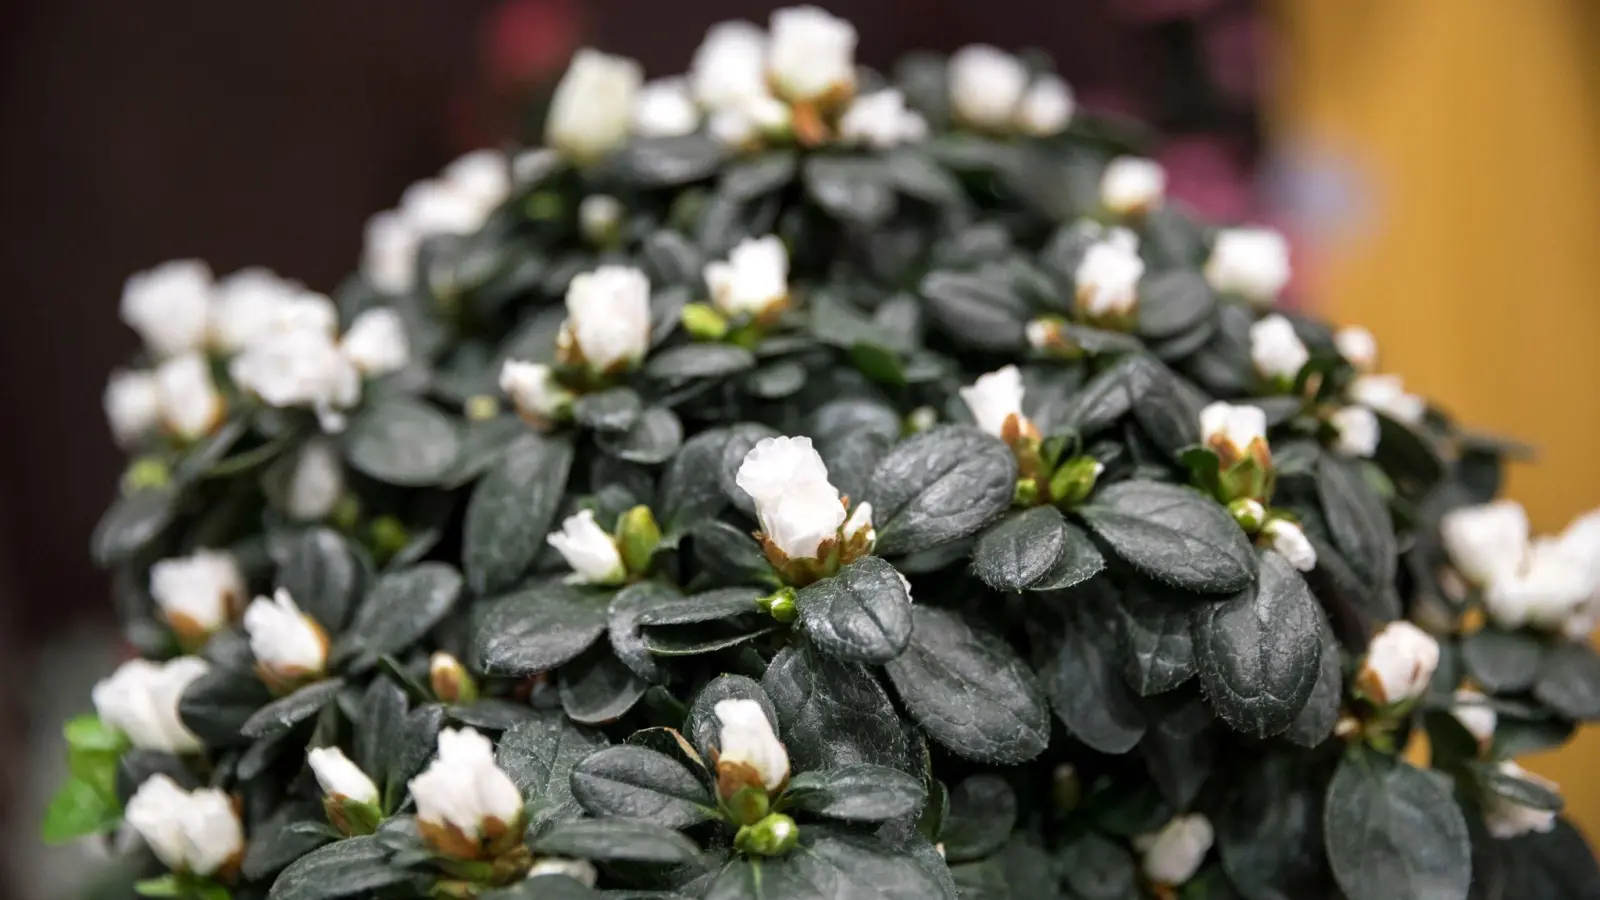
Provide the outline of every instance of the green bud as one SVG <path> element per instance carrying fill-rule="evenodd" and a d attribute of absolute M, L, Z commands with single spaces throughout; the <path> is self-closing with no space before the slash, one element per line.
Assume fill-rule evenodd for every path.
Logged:
<path fill-rule="evenodd" d="M 359 522 L 361 512 L 360 501 L 352 494 L 346 492 L 335 504 L 329 516 L 331 522 L 337 527 L 347 532 L 354 530 Z"/>
<path fill-rule="evenodd" d="M 1228 512 L 1247 534 L 1254 535 L 1264 526 L 1267 516 L 1266 508 L 1258 501 L 1248 498 L 1239 498 L 1228 504 Z"/>
<path fill-rule="evenodd" d="M 1264 466 L 1256 457 L 1247 455 L 1230 467 L 1221 470 L 1218 475 L 1219 500 L 1226 503 L 1239 499 L 1252 499 L 1265 503 L 1271 494 L 1275 474 L 1269 464 Z"/>
<path fill-rule="evenodd" d="M 913 410 L 906 418 L 903 430 L 908 434 L 914 434 L 929 430 L 938 423 L 938 414 L 931 406 L 922 406 Z"/>
<path fill-rule="evenodd" d="M 499 399 L 493 396 L 485 394 L 478 394 L 468 398 L 464 407 L 466 417 L 472 421 L 482 421 L 495 418 L 500 414 L 501 406 Z"/>
<path fill-rule="evenodd" d="M 755 824 L 741 827 L 735 837 L 735 845 L 738 850 L 749 855 L 771 857 L 784 855 L 796 846 L 799 836 L 798 827 L 792 818 L 779 812 L 767 816 Z"/>
<path fill-rule="evenodd" d="M 770 799 L 765 789 L 753 786 L 746 786 L 741 788 L 725 801 L 725 809 L 736 824 L 744 825 L 759 823 L 769 814 Z"/>
<path fill-rule="evenodd" d="M 625 565 L 629 573 L 637 575 L 647 573 L 654 553 L 661 541 L 661 531 L 650 509 L 644 505 L 638 505 L 624 513 L 618 524 L 618 544 Z"/>
<path fill-rule="evenodd" d="M 1070 508 L 1083 502 L 1093 490 L 1099 476 L 1104 471 L 1104 465 L 1094 457 L 1084 455 L 1072 458 L 1060 466 L 1051 478 L 1050 487 L 1050 496 L 1056 504 Z"/>
<path fill-rule="evenodd" d="M 709 304 L 703 303 L 691 303 L 684 306 L 681 312 L 681 319 L 686 331 L 697 341 L 720 341 L 728 334 L 729 324 L 726 318 Z"/>
<path fill-rule="evenodd" d="M 776 620 L 785 623 L 793 622 L 797 617 L 797 612 L 794 601 L 795 593 L 794 588 L 786 586 L 767 596 L 759 599 L 757 603 L 760 608 L 767 612 Z"/>
<path fill-rule="evenodd" d="M 477 684 L 470 674 L 456 657 L 443 651 L 436 651 L 430 658 L 430 686 L 436 698 L 446 703 L 461 704 L 470 703 L 477 699 L 479 693 Z"/>
<path fill-rule="evenodd" d="M 1032 507 L 1038 502 L 1039 490 L 1037 482 L 1031 478 L 1019 478 L 1014 488 L 1013 505 L 1019 507 Z"/>
<path fill-rule="evenodd" d="M 162 460 L 153 456 L 144 456 L 136 459 L 130 464 L 123 475 L 122 486 L 124 493 L 132 494 L 144 490 L 165 487 L 170 481 L 170 470 Z"/>
<path fill-rule="evenodd" d="M 369 835 L 375 832 L 383 817 L 380 809 L 375 805 L 356 801 L 346 797 L 326 794 L 322 803 L 330 824 L 347 836 Z"/>
<path fill-rule="evenodd" d="M 539 221 L 555 221 L 561 219 L 564 213 L 565 205 L 560 195 L 552 191 L 541 191 L 535 193 L 528 198 L 524 206 L 524 213 L 529 219 Z"/>
<path fill-rule="evenodd" d="M 381 560 L 386 560 L 400 550 L 409 542 L 409 535 L 404 525 L 393 515 L 385 515 L 377 518 L 370 524 L 370 537 L 374 552 Z"/>

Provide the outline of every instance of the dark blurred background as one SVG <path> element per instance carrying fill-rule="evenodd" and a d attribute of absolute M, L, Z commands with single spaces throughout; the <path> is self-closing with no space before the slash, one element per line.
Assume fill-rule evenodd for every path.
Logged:
<path fill-rule="evenodd" d="M 575 47 L 584 43 L 640 58 L 651 76 L 681 72 L 707 26 L 728 17 L 762 21 L 777 4 L 713 0 L 278 0 L 267 2 L 16 0 L 0 7 L 0 321 L 0 676 L 0 726 L 19 739 L 0 747 L 1 897 L 58 898 L 72 878 L 72 851 L 40 854 L 32 830 L 53 776 L 36 774 L 60 753 L 54 723 L 88 705 L 87 690 L 116 654 L 105 578 L 88 564 L 87 537 L 112 494 L 123 461 L 106 430 L 99 401 L 108 371 L 134 351 L 136 338 L 115 319 L 126 275 L 172 257 L 201 257 L 219 273 L 259 264 L 327 291 L 355 266 L 364 220 L 460 152 L 527 132 L 526 108 L 551 87 Z M 1592 251 L 1600 230 L 1600 5 L 1588 0 L 1055 0 L 825 0 L 860 29 L 860 60 L 882 69 L 905 51 L 982 43 L 1048 50 L 1086 108 L 1135 114 L 1159 128 L 1175 194 L 1215 219 L 1269 221 L 1295 236 L 1299 295 L 1377 330 L 1391 366 L 1479 423 L 1555 446 L 1540 474 L 1512 480 L 1540 526 L 1552 528 L 1599 495 L 1600 402 L 1560 416 L 1528 397 L 1546 395 L 1554 377 L 1587 387 L 1600 380 L 1600 259 Z M 1484 366 L 1485 357 L 1511 343 L 1529 366 Z M 1514 299 L 1518 317 L 1461 316 L 1461 308 L 1497 309 Z M 1585 817 L 1568 770 L 1568 801 Z"/>

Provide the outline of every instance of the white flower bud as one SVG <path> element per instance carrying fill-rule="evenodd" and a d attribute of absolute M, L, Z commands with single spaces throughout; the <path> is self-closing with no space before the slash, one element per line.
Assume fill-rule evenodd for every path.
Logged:
<path fill-rule="evenodd" d="M 1174 817 L 1159 831 L 1134 837 L 1133 845 L 1141 854 L 1141 867 L 1146 877 L 1155 884 L 1173 887 L 1180 886 L 1192 878 L 1211 849 L 1214 839 L 1213 827 L 1205 815 L 1191 814 Z"/>
<path fill-rule="evenodd" d="M 1488 504 L 1462 507 L 1449 511 L 1440 520 L 1440 535 L 1453 566 L 1470 582 L 1481 587 L 1513 575 L 1520 566 L 1529 548 L 1529 526 L 1527 516 L 1521 505 L 1513 500 L 1500 500 Z"/>
<path fill-rule="evenodd" d="M 1242 297 L 1257 307 L 1268 307 L 1275 301 L 1290 279 L 1291 273 L 1289 244 L 1280 232 L 1269 228 L 1232 228 L 1219 231 L 1204 269 L 1204 277 L 1215 291 Z"/>
<path fill-rule="evenodd" d="M 625 212 L 623 204 L 615 197 L 605 194 L 591 194 L 581 201 L 578 208 L 578 219 L 580 231 L 586 240 L 595 245 L 609 244 L 617 232 Z"/>
<path fill-rule="evenodd" d="M 356 317 L 342 339 L 340 349 L 348 360 L 363 374 L 369 377 L 377 377 L 394 372 L 406 366 L 410 358 L 409 341 L 403 319 L 396 310 L 386 307 L 367 309 Z"/>
<path fill-rule="evenodd" d="M 337 747 L 317 747 L 309 750 L 307 756 L 308 764 L 325 794 L 347 799 L 360 803 L 374 805 L 379 802 L 379 791 L 374 781 L 354 763 Z"/>
<path fill-rule="evenodd" d="M 1240 458 L 1249 453 L 1251 445 L 1256 441 L 1266 442 L 1266 419 L 1264 411 L 1259 407 L 1248 405 L 1233 405 L 1223 401 L 1214 401 L 1202 409 L 1200 421 L 1203 443 L 1224 457 Z"/>
<path fill-rule="evenodd" d="M 210 342 L 224 352 L 237 352 L 265 335 L 272 329 L 277 311 L 286 298 L 305 291 L 305 287 L 261 267 L 249 267 L 230 274 L 217 282 L 210 317 Z"/>
<path fill-rule="evenodd" d="M 988 131 L 998 131 L 1011 126 L 1012 119 L 1028 88 L 1029 74 L 1021 61 L 1013 55 L 991 45 L 973 44 L 962 48 L 951 56 L 947 67 L 952 109 L 957 118 L 971 126 Z"/>
<path fill-rule="evenodd" d="M 546 126 L 546 143 L 571 158 L 583 162 L 590 162 L 604 155 L 625 141 L 632 121 L 634 100 L 643 80 L 641 67 L 633 60 L 585 48 L 578 51 L 552 96 Z"/>
<path fill-rule="evenodd" d="M 598 879 L 598 872 L 594 865 L 587 860 L 555 858 L 542 858 L 534 862 L 526 877 L 530 879 L 549 876 L 563 876 L 577 881 L 588 887 L 594 887 Z"/>
<path fill-rule="evenodd" d="M 151 352 L 160 357 L 170 357 L 201 349 L 206 343 L 213 290 L 212 275 L 208 267 L 198 260 L 174 260 L 130 276 L 125 283 L 120 304 L 120 314 L 123 321 L 137 332 Z"/>
<path fill-rule="evenodd" d="M 352 407 L 359 401 L 361 388 L 360 373 L 342 353 L 329 335 L 315 330 L 297 330 L 292 332 L 274 335 L 254 345 L 232 360 L 229 368 L 231 376 L 239 388 L 253 394 L 267 405 L 278 408 L 307 407 L 316 411 L 328 431 L 343 428 L 339 411 Z"/>
<path fill-rule="evenodd" d="M 104 409 L 114 437 L 119 444 L 126 446 L 145 438 L 157 428 L 161 420 L 161 404 L 159 386 L 153 373 L 130 370 L 116 370 L 110 377 L 103 398 Z"/>
<path fill-rule="evenodd" d="M 1023 98 L 1016 112 L 1016 124 L 1023 133 L 1038 137 L 1046 137 L 1060 133 L 1071 123 L 1076 107 L 1075 98 L 1068 84 L 1060 76 L 1044 75 L 1036 79 Z"/>
<path fill-rule="evenodd" d="M 1101 202 L 1104 207 L 1115 215 L 1124 216 L 1145 213 L 1160 205 L 1164 199 L 1167 177 L 1164 167 L 1152 160 L 1138 157 L 1122 156 L 1111 160 L 1104 171 L 1100 185 Z"/>
<path fill-rule="evenodd" d="M 329 439 L 314 436 L 302 446 L 290 473 L 284 499 L 286 511 L 292 519 L 303 522 L 320 521 L 327 517 L 344 494 L 344 469 L 338 449 Z"/>
<path fill-rule="evenodd" d="M 456 729 L 444 728 L 438 736 L 438 756 L 423 772 L 408 783 L 416 805 L 419 824 L 443 831 L 453 830 L 469 841 L 476 842 L 493 822 L 508 827 L 518 822 L 524 802 L 514 782 L 496 765 L 492 741 L 470 728 Z"/>
<path fill-rule="evenodd" d="M 970 386 L 959 388 L 958 393 L 971 412 L 977 425 L 982 431 L 1005 440 L 1028 434 L 1032 426 L 1023 413 L 1022 408 L 1024 393 L 1020 370 L 1014 365 L 1009 365 L 981 376 Z M 1014 416 L 1016 421 L 1012 425 L 1013 434 L 1008 437 L 1007 424 L 1012 422 Z"/>
<path fill-rule="evenodd" d="M 567 579 L 572 582 L 603 585 L 618 584 L 626 579 L 627 573 L 615 539 L 597 524 L 592 510 L 585 509 L 565 519 L 561 531 L 548 535 L 547 542 L 558 551 L 575 572 Z"/>
<path fill-rule="evenodd" d="M 835 92 L 853 93 L 855 78 L 854 54 L 857 41 L 857 32 L 850 23 L 814 6 L 797 6 L 777 10 L 770 17 L 770 42 L 767 62 L 769 79 L 779 95 L 793 102 L 815 101 Z"/>
<path fill-rule="evenodd" d="M 225 401 L 213 382 L 208 362 L 204 356 L 196 352 L 169 358 L 158 366 L 154 374 L 158 389 L 163 423 L 169 432 L 184 440 L 194 440 L 209 433 L 219 424 L 226 410 Z"/>
<path fill-rule="evenodd" d="M 643 272 L 633 267 L 606 265 L 589 272 L 577 275 L 570 282 L 565 299 L 568 315 L 562 336 L 564 341 L 578 351 L 591 369 L 598 373 L 631 366 L 644 356 L 649 347 L 651 326 L 650 285 Z"/>
<path fill-rule="evenodd" d="M 458 194 L 475 202 L 481 210 L 480 219 L 484 219 L 509 196 L 512 189 L 512 176 L 509 159 L 499 150 L 484 148 L 465 153 L 447 165 L 441 173 L 440 180 Z"/>
<path fill-rule="evenodd" d="M 716 306 L 730 316 L 757 316 L 787 302 L 789 262 L 787 251 L 781 240 L 775 234 L 760 238 L 747 238 L 734 247 L 727 260 L 708 263 L 704 270 L 704 278 Z"/>
<path fill-rule="evenodd" d="M 715 703 L 714 712 L 720 724 L 718 768 L 730 765 L 750 767 L 768 791 L 775 791 L 783 785 L 789 774 L 789 757 L 785 747 L 778 739 L 761 705 L 757 701 L 746 699 L 727 699 Z"/>
<path fill-rule="evenodd" d="M 1413 700 L 1424 693 L 1439 662 L 1440 650 L 1436 639 L 1409 622 L 1400 620 L 1387 623 L 1371 641 L 1357 679 L 1357 684 L 1366 695 L 1377 703 L 1391 705 Z"/>
<path fill-rule="evenodd" d="M 299 609 L 286 589 L 279 588 L 271 599 L 259 596 L 247 607 L 243 620 L 252 652 L 260 665 L 275 676 L 286 679 L 319 676 L 325 672 L 329 645 L 327 636 L 320 625 Z"/>
<path fill-rule="evenodd" d="M 572 403 L 573 395 L 555 381 L 552 368 L 544 364 L 508 360 L 503 365 L 499 381 L 500 388 L 510 397 L 520 413 L 525 417 L 540 421 L 549 421 L 558 418 L 567 405 Z"/>
<path fill-rule="evenodd" d="M 1530 833 L 1548 833 L 1555 827 L 1556 815 L 1555 811 L 1537 809 L 1521 805 L 1510 799 L 1486 790 L 1484 800 L 1485 825 L 1490 835 L 1497 839 L 1508 839 Z M 1502 775 L 1533 783 L 1552 791 L 1559 791 L 1559 784 L 1524 769 L 1511 760 L 1499 762 L 1496 767 Z"/>
<path fill-rule="evenodd" d="M 1400 376 L 1389 375 L 1363 374 L 1353 379 L 1349 387 L 1349 399 L 1374 410 L 1404 424 L 1415 425 L 1423 421 L 1427 408 L 1426 401 L 1419 396 L 1405 392 Z"/>
<path fill-rule="evenodd" d="M 421 236 L 412 224 L 398 211 L 388 210 L 373 215 L 365 225 L 361 267 L 362 274 L 373 287 L 382 292 L 394 294 L 409 292 L 415 286 L 417 259 Z"/>
<path fill-rule="evenodd" d="M 1489 705 L 1489 698 L 1480 692 L 1469 689 L 1459 689 L 1454 694 L 1454 704 L 1451 708 L 1451 714 L 1480 745 L 1485 747 L 1492 742 L 1497 726 L 1498 717 L 1494 708 Z"/>
<path fill-rule="evenodd" d="M 1314 547 L 1298 525 L 1285 519 L 1274 519 L 1266 523 L 1264 532 L 1273 549 L 1283 556 L 1299 571 L 1309 572 L 1315 569 L 1317 562 L 1317 555 Z"/>
<path fill-rule="evenodd" d="M 1335 346 L 1340 355 L 1355 369 L 1362 372 L 1370 371 L 1377 366 L 1378 348 L 1375 336 L 1368 329 L 1358 326 L 1345 326 L 1337 330 L 1334 335 Z"/>
<path fill-rule="evenodd" d="M 1075 270 L 1075 293 L 1079 312 L 1092 319 L 1130 314 L 1137 305 L 1137 286 L 1145 271 L 1145 265 L 1138 252 L 1138 238 L 1125 228 L 1112 228 L 1105 236 L 1088 247 Z"/>
<path fill-rule="evenodd" d="M 1254 323 L 1250 329 L 1251 357 L 1258 374 L 1270 381 L 1285 383 L 1292 382 L 1310 358 L 1309 352 L 1298 336 L 1291 322 L 1280 315 L 1270 315 Z"/>
<path fill-rule="evenodd" d="M 816 558 L 823 542 L 837 537 L 846 520 L 846 512 L 836 488 L 829 482 L 825 465 L 807 437 L 781 437 L 761 439 L 747 454 L 736 476 L 736 484 L 753 498 L 765 538 L 790 559 Z"/>
<path fill-rule="evenodd" d="M 1375 414 L 1368 408 L 1361 406 L 1347 406 L 1337 410 L 1329 416 L 1329 422 L 1336 434 L 1334 449 L 1345 456 L 1369 458 L 1375 454 L 1380 440 L 1380 426 Z"/>
<path fill-rule="evenodd" d="M 163 614 L 180 634 L 201 637 L 211 634 L 225 625 L 237 607 L 244 601 L 246 593 L 245 581 L 233 556 L 227 552 L 202 549 L 188 556 L 162 560 L 151 566 L 149 591 Z"/>
<path fill-rule="evenodd" d="M 1563 631 L 1572 618 L 1582 615 L 1600 587 L 1594 559 L 1591 555 L 1574 553 L 1557 539 L 1539 538 L 1532 542 L 1516 569 L 1496 574 L 1487 582 L 1483 599 L 1488 616 L 1503 628 L 1531 627 L 1548 631 Z"/>
<path fill-rule="evenodd" d="M 789 106 L 767 94 L 741 99 L 728 106 L 714 110 L 708 121 L 708 132 L 718 142 L 737 149 L 752 149 L 758 147 L 765 137 L 782 137 L 792 130 L 792 114 Z"/>
<path fill-rule="evenodd" d="M 96 684 L 92 692 L 93 703 L 102 722 L 126 734 L 133 746 L 139 749 L 176 754 L 196 753 L 202 749 L 201 740 L 183 724 L 179 712 L 179 702 L 188 685 L 209 671 L 209 665 L 197 656 L 183 656 L 162 664 L 136 659 L 123 663 L 111 677 Z"/>
<path fill-rule="evenodd" d="M 899 89 L 888 88 L 857 97 L 841 116 L 839 124 L 839 139 L 845 143 L 865 145 L 877 149 L 884 149 L 904 143 L 916 142 L 926 138 L 929 130 L 926 120 L 917 112 L 906 107 L 904 95 Z"/>
<path fill-rule="evenodd" d="M 463 235 L 473 233 L 481 227 L 488 211 L 481 199 L 440 178 L 420 180 L 407 187 L 400 198 L 399 213 L 416 233 L 419 247 L 422 240 L 441 235 Z"/>
<path fill-rule="evenodd" d="M 680 77 L 651 80 L 642 87 L 635 99 L 632 115 L 632 126 L 634 133 L 646 137 L 670 137 L 690 134 L 698 128 L 700 121 L 700 112 L 690 94 L 687 81 Z"/>
<path fill-rule="evenodd" d="M 127 802 L 125 818 L 162 862 L 175 872 L 202 877 L 211 876 L 237 862 L 244 851 L 243 828 L 229 796 L 218 789 L 200 789 L 187 793 L 165 774 L 156 774 L 145 781 Z"/>
<path fill-rule="evenodd" d="M 841 528 L 841 533 L 846 541 L 859 540 L 869 548 L 876 542 L 876 532 L 872 522 L 872 507 L 869 502 L 863 501 L 855 506 Z M 905 586 L 909 599 L 910 585 L 901 574 L 901 579 Z"/>
<path fill-rule="evenodd" d="M 707 110 L 719 110 L 735 105 L 746 98 L 767 95 L 766 70 L 767 37 L 762 28 L 745 21 L 726 21 L 713 26 L 695 52 L 688 77 L 694 98 Z"/>

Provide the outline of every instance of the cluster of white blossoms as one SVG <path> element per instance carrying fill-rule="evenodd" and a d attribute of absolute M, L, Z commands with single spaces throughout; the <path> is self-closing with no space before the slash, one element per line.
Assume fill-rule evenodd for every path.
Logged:
<path fill-rule="evenodd" d="M 1072 120 L 1076 105 L 1071 89 L 1061 77 L 1052 74 L 1031 72 L 1020 58 L 990 45 L 978 44 L 962 48 L 951 57 L 947 66 L 952 113 L 961 124 L 979 131 L 1001 134 L 1015 132 L 1036 136 L 1049 136 L 1062 132 Z"/>
<path fill-rule="evenodd" d="M 1214 840 L 1214 830 L 1208 818 L 1198 813 L 1175 816 L 1161 830 L 1133 837 L 1133 845 L 1141 855 L 1141 868 L 1146 878 L 1156 885 L 1172 888 L 1181 886 L 1194 876 L 1212 847 Z"/>
<path fill-rule="evenodd" d="M 227 360 L 226 371 L 236 387 L 272 407 L 306 406 L 317 411 L 330 431 L 342 426 L 342 411 L 358 403 L 363 377 L 378 377 L 404 367 L 410 358 L 404 323 L 392 309 L 376 308 L 359 314 L 341 339 L 338 334 L 338 312 L 330 298 L 259 268 L 246 269 L 216 281 L 203 263 L 187 260 L 165 263 L 128 279 L 121 301 L 121 318 L 139 333 L 156 365 L 150 370 L 119 370 L 112 375 L 103 400 L 113 434 L 124 446 L 137 446 L 162 433 L 181 441 L 193 441 L 209 433 L 223 421 L 228 404 L 215 379 L 213 361 Z"/>
<path fill-rule="evenodd" d="M 232 799 L 221 790 L 209 788 L 186 791 L 166 774 L 156 774 L 143 782 L 126 804 L 125 819 L 167 868 L 175 872 L 203 878 L 224 875 L 238 866 L 244 853 L 243 829 Z"/>
<path fill-rule="evenodd" d="M 1259 407 L 1216 401 L 1201 409 L 1200 426 L 1202 444 L 1216 454 L 1225 497 L 1217 498 L 1229 503 L 1236 519 L 1254 533 L 1257 528 L 1262 541 L 1280 554 L 1299 571 L 1308 572 L 1316 568 L 1318 553 L 1298 523 L 1278 515 L 1269 515 L 1263 503 L 1272 465 L 1265 412 Z M 1242 473 L 1236 478 L 1231 475 L 1235 472 Z"/>
<path fill-rule="evenodd" d="M 1560 535 L 1531 537 L 1527 515 L 1520 504 L 1509 499 L 1482 505 L 1462 507 L 1445 514 L 1440 523 L 1441 536 L 1453 567 L 1471 586 L 1479 590 L 1487 616 L 1497 625 L 1505 629 L 1529 628 L 1561 634 L 1576 641 L 1588 638 L 1600 616 L 1600 509 L 1578 516 Z"/>
<path fill-rule="evenodd" d="M 447 235 L 466 235 L 479 231 L 491 213 L 509 197 L 513 186 L 509 162 L 503 153 L 483 148 L 466 154 L 449 164 L 438 177 L 415 182 L 404 191 L 396 208 L 376 213 L 367 221 L 360 271 L 375 289 L 388 293 L 411 292 L 417 281 L 418 252 L 426 239 Z"/>
<path fill-rule="evenodd" d="M 761 439 L 746 455 L 736 475 L 736 484 L 752 498 L 761 527 L 761 541 L 769 558 L 781 568 L 790 560 L 826 560 L 837 551 L 853 557 L 867 553 L 876 539 L 870 503 L 860 502 L 847 514 L 845 502 L 830 480 L 824 463 L 809 437 L 778 437 Z"/>
<path fill-rule="evenodd" d="M 1426 399 L 1405 390 L 1403 379 L 1399 375 L 1377 373 L 1378 347 L 1376 339 L 1368 329 L 1357 326 L 1346 326 L 1335 332 L 1334 341 L 1337 351 L 1358 373 L 1347 388 L 1346 399 L 1356 407 L 1375 413 L 1381 413 L 1396 421 L 1409 425 L 1422 423 L 1427 411 Z M 1377 418 L 1369 416 L 1372 430 L 1371 442 L 1375 449 L 1377 441 Z"/>

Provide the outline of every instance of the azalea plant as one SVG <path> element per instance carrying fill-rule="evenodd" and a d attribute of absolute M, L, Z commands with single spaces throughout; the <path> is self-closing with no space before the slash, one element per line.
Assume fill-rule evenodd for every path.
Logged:
<path fill-rule="evenodd" d="M 1536 539 L 1516 504 L 1493 500 L 1514 445 L 1468 432 L 1382 371 L 1372 335 L 1274 307 L 1290 275 L 1288 245 L 1266 228 L 1214 228 L 1189 217 L 1127 124 L 1077 112 L 1070 89 L 1039 60 L 983 46 L 906 60 L 890 78 L 857 66 L 852 26 L 813 7 L 711 29 L 685 77 L 644 82 L 635 62 L 584 49 L 554 95 L 544 148 L 470 153 L 371 220 L 361 269 L 330 298 L 260 269 L 216 278 L 199 262 L 172 262 L 129 279 L 121 310 L 146 347 L 105 393 L 113 433 L 133 458 L 92 550 L 112 573 L 132 658 L 94 688 L 92 713 L 67 724 L 72 771 L 43 824 L 48 839 L 120 834 L 145 897 L 336 898 L 861 898 L 1535 900 L 1597 896 L 1600 876 L 1554 785 L 1514 763 L 1600 716 L 1600 660 L 1587 642 L 1600 608 L 1600 515 Z"/>

